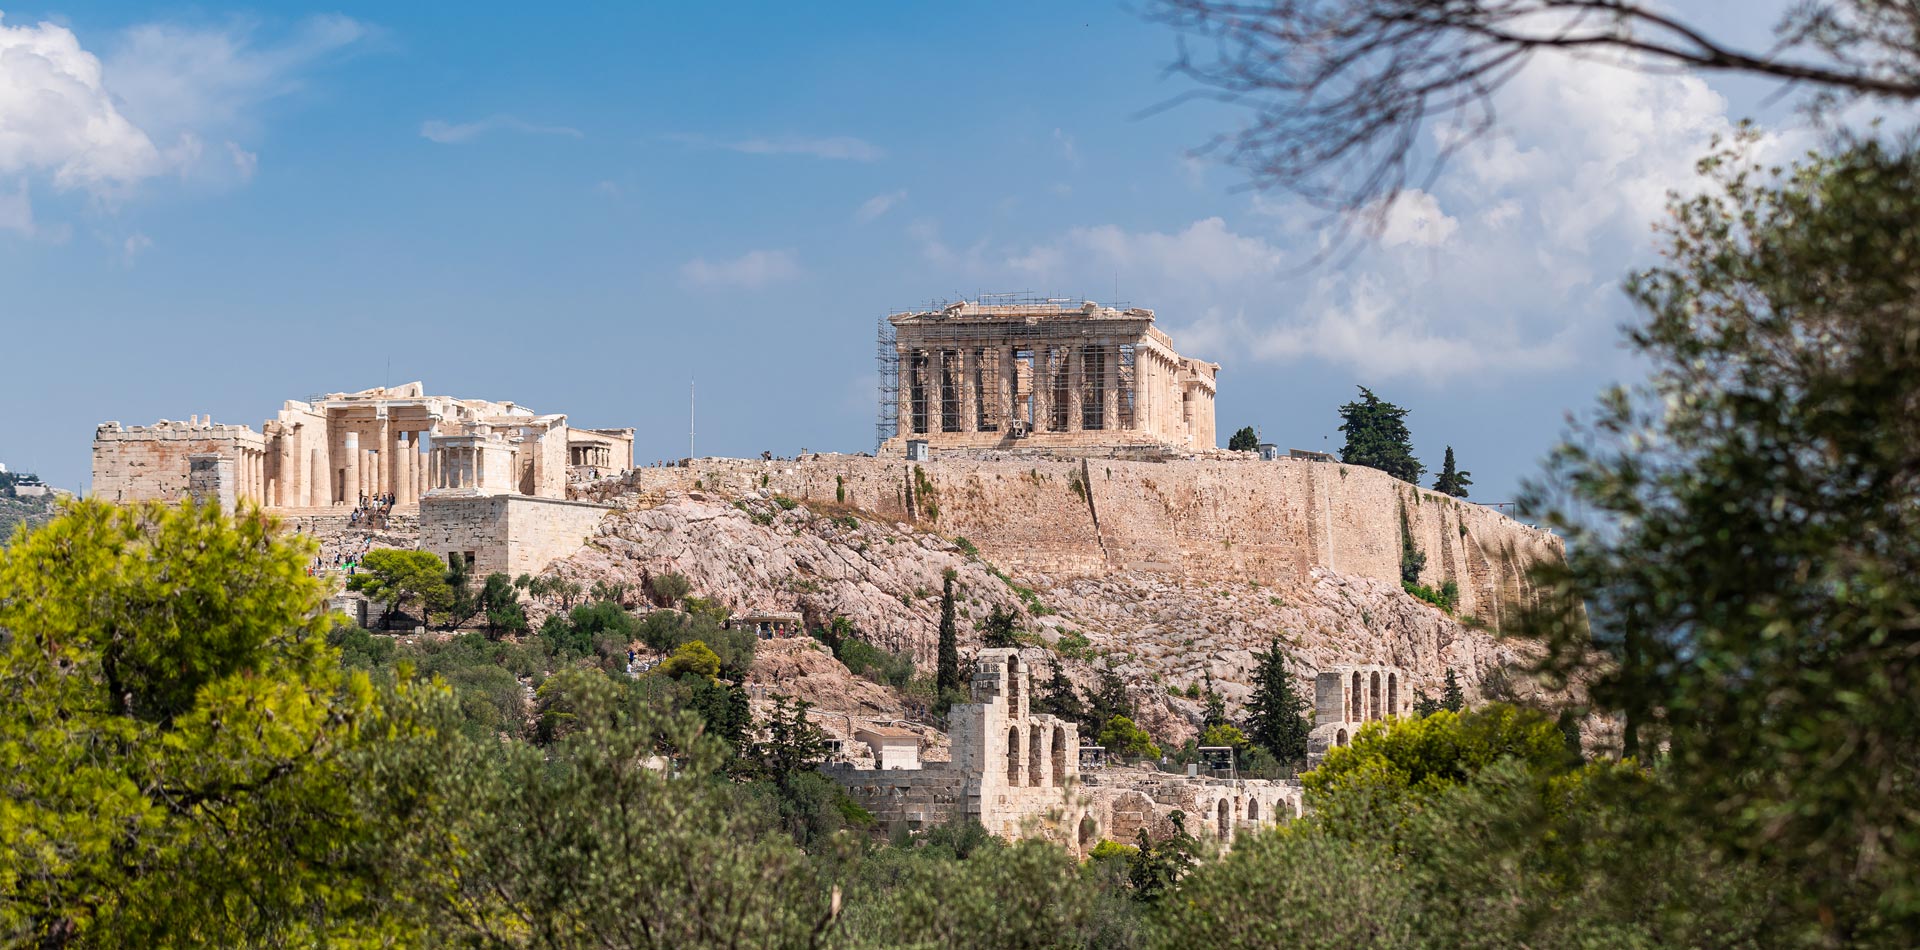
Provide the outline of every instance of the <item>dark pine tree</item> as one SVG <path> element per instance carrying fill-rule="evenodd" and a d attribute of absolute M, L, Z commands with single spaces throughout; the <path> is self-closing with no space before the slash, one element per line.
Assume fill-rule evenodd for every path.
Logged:
<path fill-rule="evenodd" d="M 1228 449 L 1234 451 L 1254 451 L 1258 449 L 1259 439 L 1255 429 L 1249 426 L 1237 430 L 1230 438 Z"/>
<path fill-rule="evenodd" d="M 1109 670 L 1102 672 L 1100 684 L 1091 696 L 1088 721 L 1092 728 L 1083 732 L 1083 737 L 1090 739 L 1098 735 L 1099 729 L 1116 716 L 1135 719 L 1135 711 L 1125 683 L 1115 672 Z"/>
<path fill-rule="evenodd" d="M 1340 406 L 1343 423 L 1339 430 L 1347 435 L 1341 458 L 1344 463 L 1376 468 L 1411 484 L 1417 484 L 1425 468 L 1413 455 L 1409 431 L 1404 420 L 1410 411 L 1382 400 L 1362 385 L 1360 401 Z"/>
<path fill-rule="evenodd" d="M 941 607 L 936 677 L 936 688 L 939 694 L 958 693 L 960 689 L 960 662 L 957 643 L 957 627 L 955 615 L 955 602 L 953 589 L 955 572 L 950 569 L 945 572 Z"/>
<path fill-rule="evenodd" d="M 1052 674 L 1048 681 L 1035 691 L 1034 708 L 1037 712 L 1054 715 L 1078 725 L 1085 734 L 1097 734 L 1098 724 L 1092 723 L 1088 707 L 1071 681 L 1065 673 L 1063 664 L 1056 661 L 1053 665 Z"/>
<path fill-rule="evenodd" d="M 1270 640 L 1269 650 L 1254 655 L 1257 663 L 1254 673 L 1252 694 L 1248 702 L 1249 716 L 1247 734 L 1252 741 L 1262 746 L 1283 764 L 1305 759 L 1310 728 L 1304 714 L 1309 704 L 1296 688 L 1286 669 L 1286 658 L 1276 637 Z"/>
<path fill-rule="evenodd" d="M 1435 490 L 1454 497 L 1464 498 L 1468 496 L 1468 488 L 1472 483 L 1469 472 L 1457 470 L 1453 449 L 1449 445 L 1446 449 L 1442 470 L 1432 487 Z"/>
<path fill-rule="evenodd" d="M 1464 694 L 1453 669 L 1448 669 L 1445 675 L 1443 695 L 1440 706 L 1450 712 L 1459 713 L 1465 708 Z"/>

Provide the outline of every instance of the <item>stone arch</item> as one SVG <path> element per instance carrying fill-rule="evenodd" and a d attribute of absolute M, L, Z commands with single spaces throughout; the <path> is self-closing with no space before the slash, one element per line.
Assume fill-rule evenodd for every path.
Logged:
<path fill-rule="evenodd" d="M 1028 784 L 1032 786 L 1043 787 L 1050 783 L 1045 770 L 1046 742 L 1046 726 L 1034 722 L 1028 729 Z"/>
<path fill-rule="evenodd" d="M 1080 849 L 1084 852 L 1090 849 L 1099 838 L 1099 830 L 1098 823 L 1091 813 L 1083 813 L 1078 823 L 1077 838 Z"/>
<path fill-rule="evenodd" d="M 1114 840 L 1131 843 L 1141 829 L 1151 829 L 1157 816 L 1152 799 L 1138 790 L 1127 790 L 1114 798 L 1108 812 L 1109 816 L 1106 835 Z"/>
<path fill-rule="evenodd" d="M 1231 831 L 1231 807 L 1229 798 L 1222 797 L 1218 802 L 1217 811 L 1218 836 L 1223 840 L 1228 839 Z"/>
<path fill-rule="evenodd" d="M 1056 724 L 1051 732 L 1051 773 L 1053 783 L 1057 785 L 1063 784 L 1069 774 L 1068 749 L 1068 734 L 1064 725 Z"/>
<path fill-rule="evenodd" d="M 1349 711 L 1346 721 L 1353 722 L 1365 721 L 1363 709 L 1364 699 L 1362 675 L 1358 670 L 1352 673 L 1351 690 L 1349 697 Z"/>
<path fill-rule="evenodd" d="M 1249 798 L 1247 805 L 1247 821 L 1251 823 L 1257 823 L 1260 819 L 1260 803 L 1257 797 Z"/>
<path fill-rule="evenodd" d="M 1021 737 L 1021 729 L 1016 725 L 1010 727 L 1007 739 L 1007 781 L 1009 785 L 1017 786 L 1021 784 L 1021 772 L 1022 758 L 1020 745 Z"/>
<path fill-rule="evenodd" d="M 1397 673 L 1390 671 L 1387 676 L 1387 697 L 1386 714 L 1390 716 L 1398 715 L 1400 707 Z"/>
<path fill-rule="evenodd" d="M 1336 734 L 1336 746 L 1344 746 L 1348 745 L 1348 732 L 1344 729 L 1339 729 Z"/>
<path fill-rule="evenodd" d="M 1368 708 L 1369 712 L 1367 719 L 1376 720 L 1382 718 L 1382 680 L 1380 672 L 1376 670 L 1371 673 L 1369 684 Z"/>

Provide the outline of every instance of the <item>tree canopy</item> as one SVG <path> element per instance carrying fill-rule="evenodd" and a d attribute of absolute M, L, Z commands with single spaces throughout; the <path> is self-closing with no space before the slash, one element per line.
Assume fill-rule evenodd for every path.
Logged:
<path fill-rule="evenodd" d="M 1229 441 L 1228 449 L 1234 451 L 1256 451 L 1259 446 L 1259 438 L 1253 426 L 1246 426 L 1241 428 L 1232 434 Z"/>
<path fill-rule="evenodd" d="M 1409 431 L 1404 420 L 1410 411 L 1379 399 L 1370 389 L 1361 386 L 1359 401 L 1341 405 L 1340 412 L 1343 422 L 1339 430 L 1347 435 L 1341 454 L 1341 462 L 1379 469 L 1403 481 L 1415 484 L 1426 469 L 1413 455 Z"/>
<path fill-rule="evenodd" d="M 1432 486 L 1434 490 L 1451 496 L 1463 498 L 1469 495 L 1468 489 L 1472 482 L 1470 472 L 1457 469 L 1453 449 L 1450 445 L 1446 447 L 1442 469 Z"/>

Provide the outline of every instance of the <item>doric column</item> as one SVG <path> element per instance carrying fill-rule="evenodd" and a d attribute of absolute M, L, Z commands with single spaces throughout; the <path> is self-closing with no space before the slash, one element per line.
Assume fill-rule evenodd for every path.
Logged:
<path fill-rule="evenodd" d="M 929 351 L 926 390 L 928 394 L 928 435 L 944 433 L 945 377 L 945 350 L 935 349 Z"/>
<path fill-rule="evenodd" d="M 1120 429 L 1120 412 L 1121 394 L 1119 390 L 1119 346 L 1104 341 L 1101 345 L 1101 357 L 1102 374 L 1099 383 L 1102 396 L 1102 423 L 1105 430 L 1114 431 Z"/>
<path fill-rule="evenodd" d="M 349 506 L 356 505 L 360 486 L 360 464 L 361 455 L 357 433 L 349 432 L 344 435 L 343 467 L 344 471 L 340 487 L 341 498 L 336 500 Z"/>
<path fill-rule="evenodd" d="M 1009 431 L 1014 421 L 1014 398 L 1017 391 L 1017 381 L 1018 365 L 1014 357 L 1015 347 L 1001 347 L 995 362 L 998 381 L 996 392 L 999 409 L 999 415 L 1003 432 Z"/>
<path fill-rule="evenodd" d="M 1034 356 L 1031 376 L 1033 417 L 1032 430 L 1036 432 L 1051 431 L 1053 389 L 1051 375 L 1052 347 L 1042 344 L 1033 347 Z"/>
<path fill-rule="evenodd" d="M 959 369 L 960 373 L 960 428 L 963 433 L 974 433 L 979 431 L 977 382 L 978 360 L 976 348 L 968 347 L 960 351 Z"/>
<path fill-rule="evenodd" d="M 330 481 L 327 477 L 325 462 L 318 448 L 309 448 L 308 453 L 309 478 L 306 487 L 306 506 L 315 507 L 331 503 Z"/>

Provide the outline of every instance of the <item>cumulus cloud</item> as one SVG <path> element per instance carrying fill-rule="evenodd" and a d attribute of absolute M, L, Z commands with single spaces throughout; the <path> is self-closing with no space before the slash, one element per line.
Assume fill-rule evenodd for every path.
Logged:
<path fill-rule="evenodd" d="M 497 114 L 473 122 L 453 123 L 436 119 L 424 122 L 420 131 L 421 136 L 440 144 L 464 144 L 490 132 L 508 132 L 521 134 L 583 138 L 583 132 L 570 127 L 535 124 L 511 115 Z"/>
<path fill-rule="evenodd" d="M 1436 198 L 1420 189 L 1412 189 L 1404 193 L 1388 208 L 1378 236 L 1379 242 L 1388 247 L 1410 245 L 1430 247 L 1441 246 L 1458 228 L 1458 221 L 1442 212 Z"/>
<path fill-rule="evenodd" d="M 718 140 L 700 135 L 673 135 L 670 139 L 692 146 L 716 148 L 748 154 L 771 155 L 800 155 L 823 159 L 873 162 L 885 158 L 885 151 L 872 143 L 851 136 L 797 136 L 753 137 L 736 140 Z"/>
<path fill-rule="evenodd" d="M 44 176 L 57 190 L 82 190 L 109 203 L 126 195 L 137 183 L 162 176 L 248 181 L 259 159 L 237 141 L 253 130 L 255 106 L 301 88 L 303 74 L 319 60 L 366 37 L 368 29 L 347 17 L 307 19 L 280 38 L 263 42 L 251 24 L 204 28 L 152 23 L 133 27 L 111 42 L 105 59 L 85 47 L 67 26 L 46 22 L 21 27 L 0 22 L 0 175 Z M 223 141 L 225 151 L 210 154 L 203 142 Z"/>
<path fill-rule="evenodd" d="M 712 262 L 702 258 L 691 260 L 682 266 L 682 276 L 691 283 L 704 286 L 725 286 L 755 288 L 774 282 L 795 278 L 802 272 L 792 251 L 786 250 L 754 250 L 736 258 Z"/>
<path fill-rule="evenodd" d="M 49 23 L 15 27 L 0 21 L 0 174 L 50 173 L 57 187 L 104 191 L 158 174 L 164 167 L 163 156 L 147 133 L 123 116 L 114 97 L 105 87 L 100 59 L 81 47 L 77 37 L 67 28 Z"/>
<path fill-rule="evenodd" d="M 904 189 L 893 192 L 874 196 L 862 203 L 856 211 L 855 219 L 863 223 L 874 221 L 881 217 L 906 198 L 907 193 Z"/>

